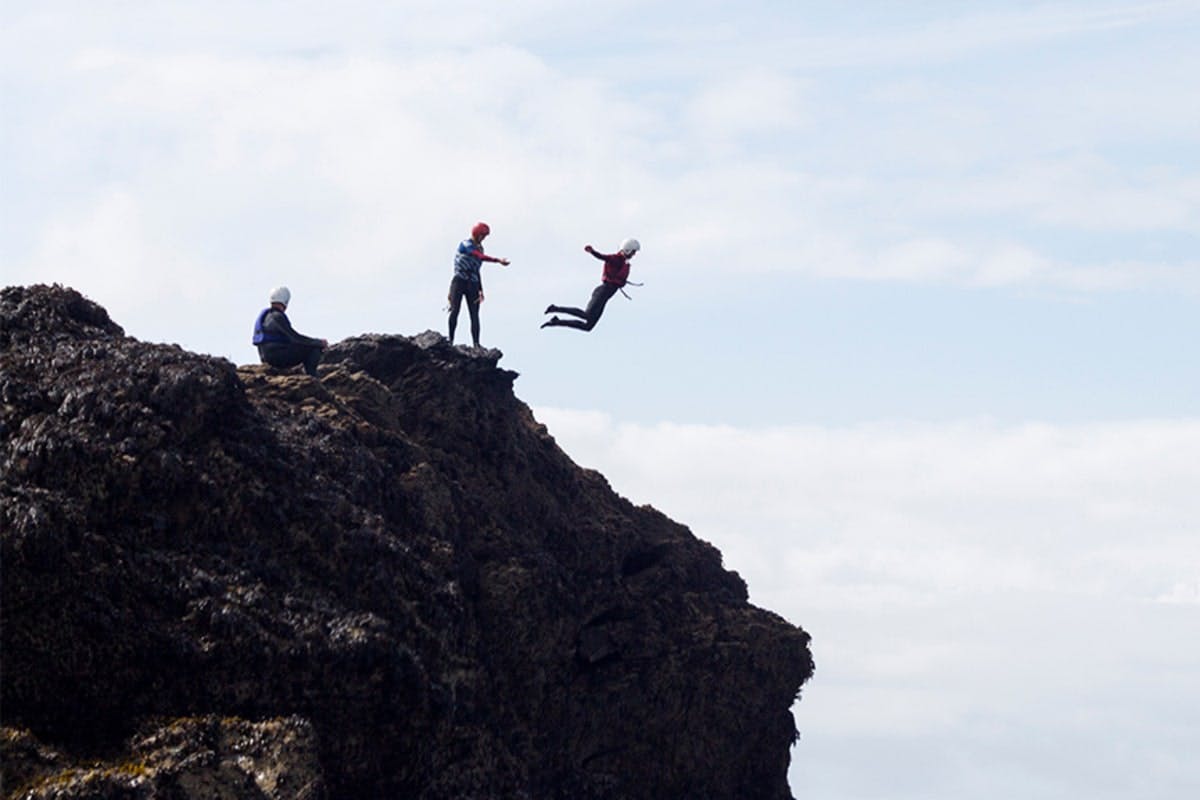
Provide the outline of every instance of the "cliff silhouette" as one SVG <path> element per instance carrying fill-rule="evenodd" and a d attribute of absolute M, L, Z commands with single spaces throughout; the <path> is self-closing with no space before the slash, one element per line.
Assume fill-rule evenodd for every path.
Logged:
<path fill-rule="evenodd" d="M 813 669 L 805 631 L 749 603 L 743 579 L 723 567 L 719 551 L 658 511 L 620 498 L 599 473 L 575 465 L 512 390 L 516 373 L 498 367 L 500 352 L 453 348 L 439 334 L 354 336 L 326 350 L 317 380 L 129 338 L 104 309 L 69 288 L 32 285 L 0 292 L 0 506 L 2 584 L 0 630 L 3 795 L 24 798 L 420 798 L 780 800 L 791 797 L 785 776 L 796 729 L 789 709 Z"/>

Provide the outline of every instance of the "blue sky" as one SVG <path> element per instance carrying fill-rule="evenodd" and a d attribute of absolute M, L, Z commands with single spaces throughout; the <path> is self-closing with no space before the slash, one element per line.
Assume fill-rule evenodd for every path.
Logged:
<path fill-rule="evenodd" d="M 0 260 L 4 283 L 65 282 L 103 304 L 130 335 L 250 363 L 249 326 L 273 285 L 292 287 L 291 319 L 301 331 L 333 340 L 361 333 L 442 330 L 453 248 L 478 218 L 493 226 L 487 249 L 513 265 L 484 267 L 483 337 L 520 376 L 516 390 L 579 463 L 602 470 L 621 494 L 662 509 L 720 548 L 759 602 L 812 631 L 818 671 L 796 711 L 803 738 L 793 755 L 792 788 L 803 798 L 1180 797 L 1200 789 L 1189 741 L 1200 726 L 1200 529 L 1200 366 L 1200 2 L 551 2 L 53 2 L 9 2 L 3 5 Z M 593 333 L 538 329 L 546 303 L 584 304 L 600 273 L 583 244 L 611 251 L 628 235 L 641 239 L 630 302 L 616 296 Z"/>

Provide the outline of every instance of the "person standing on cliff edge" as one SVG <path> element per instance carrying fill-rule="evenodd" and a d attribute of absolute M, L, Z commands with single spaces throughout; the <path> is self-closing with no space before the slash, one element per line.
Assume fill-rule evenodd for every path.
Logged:
<path fill-rule="evenodd" d="M 630 267 L 629 261 L 640 249 L 640 243 L 635 239 L 625 239 L 617 253 L 611 254 L 604 254 L 597 251 L 589 244 L 584 247 L 585 251 L 604 262 L 601 284 L 594 289 L 586 309 L 559 306 L 550 304 L 543 313 L 568 314 L 581 319 L 564 320 L 555 315 L 539 327 L 543 328 L 558 326 L 575 328 L 586 332 L 592 330 L 600 318 L 609 299 L 628 282 Z"/>
<path fill-rule="evenodd" d="M 328 345 L 327 340 L 308 337 L 295 331 L 285 313 L 291 297 L 290 290 L 285 286 L 279 286 L 271 292 L 269 298 L 270 305 L 259 314 L 255 322 L 252 343 L 257 346 L 262 363 L 279 368 L 288 368 L 303 364 L 306 373 L 311 376 L 317 376 L 316 368 L 322 352 Z"/>
<path fill-rule="evenodd" d="M 484 299 L 480 270 L 482 262 L 498 263 L 506 267 L 510 262 L 506 259 L 489 256 L 484 253 L 482 242 L 490 233 L 490 228 L 485 222 L 478 222 L 472 228 L 470 237 L 459 244 L 454 261 L 454 273 L 448 293 L 449 311 L 449 342 L 453 344 L 461 303 L 465 297 L 470 317 L 472 341 L 475 347 L 480 347 L 480 331 L 479 308 Z"/>

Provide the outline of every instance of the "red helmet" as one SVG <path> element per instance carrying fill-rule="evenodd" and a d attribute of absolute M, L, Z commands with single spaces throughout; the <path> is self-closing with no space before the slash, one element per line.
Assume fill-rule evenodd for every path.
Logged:
<path fill-rule="evenodd" d="M 477 239 L 490 234 L 490 228 L 485 222 L 479 221 L 471 228 L 471 234 L 473 238 Z"/>

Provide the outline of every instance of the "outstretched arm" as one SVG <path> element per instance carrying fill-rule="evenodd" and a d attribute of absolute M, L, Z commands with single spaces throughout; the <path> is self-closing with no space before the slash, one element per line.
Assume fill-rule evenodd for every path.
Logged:
<path fill-rule="evenodd" d="M 498 263 L 502 265 L 508 265 L 510 261 L 504 258 L 499 258 L 488 255 L 479 250 L 475 250 L 470 253 L 478 258 L 483 262 Z"/>
<path fill-rule="evenodd" d="M 584 247 L 584 250 L 596 258 L 600 260 L 605 260 L 606 256 L 603 254 L 597 251 L 589 244 Z"/>

